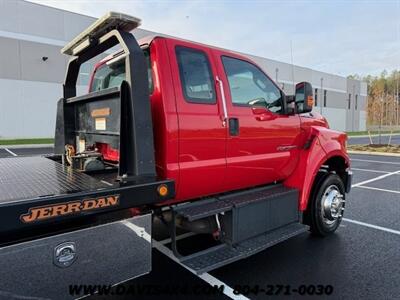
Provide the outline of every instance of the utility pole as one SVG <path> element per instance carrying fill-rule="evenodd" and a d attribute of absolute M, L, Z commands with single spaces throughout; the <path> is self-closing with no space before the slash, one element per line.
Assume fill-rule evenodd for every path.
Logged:
<path fill-rule="evenodd" d="M 381 99 L 380 103 L 381 101 L 380 110 L 380 116 L 379 131 L 379 140 L 378 144 L 381 144 L 381 130 L 382 126 L 383 110 L 383 95 L 381 95 Z"/>
<path fill-rule="evenodd" d="M 399 90 L 400 70 L 396 72 L 396 98 L 397 114 L 397 128 L 399 125 L 399 113 L 400 105 L 399 101 L 400 103 L 399 94 Z"/>

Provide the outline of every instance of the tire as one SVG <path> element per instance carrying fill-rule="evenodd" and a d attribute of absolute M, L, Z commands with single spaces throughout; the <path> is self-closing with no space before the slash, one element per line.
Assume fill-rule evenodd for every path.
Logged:
<path fill-rule="evenodd" d="M 345 188 L 343 182 L 339 176 L 335 174 L 327 174 L 317 182 L 317 185 L 315 191 L 312 196 L 309 211 L 310 230 L 312 234 L 319 236 L 327 236 L 336 231 L 341 222 L 344 210 L 345 202 Z"/>

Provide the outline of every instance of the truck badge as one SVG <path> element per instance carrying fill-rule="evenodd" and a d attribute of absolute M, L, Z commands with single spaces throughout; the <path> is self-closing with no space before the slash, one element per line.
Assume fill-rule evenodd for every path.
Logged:
<path fill-rule="evenodd" d="M 21 215 L 20 219 L 22 222 L 27 223 L 35 222 L 72 214 L 76 214 L 81 212 L 99 209 L 113 206 L 117 206 L 119 203 L 119 195 L 114 195 L 112 196 L 106 196 L 92 199 L 78 200 L 70 202 L 65 203 L 61 203 L 50 205 L 38 207 L 33 207 L 28 210 L 28 213 Z"/>

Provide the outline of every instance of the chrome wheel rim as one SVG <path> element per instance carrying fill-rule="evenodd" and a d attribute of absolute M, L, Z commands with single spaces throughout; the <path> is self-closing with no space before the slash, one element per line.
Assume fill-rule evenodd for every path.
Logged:
<path fill-rule="evenodd" d="M 342 194 L 340 192 L 339 188 L 335 185 L 330 185 L 324 192 L 322 197 L 321 206 L 321 213 L 323 221 L 326 225 L 331 225 L 341 218 L 343 214 L 344 210 L 344 205 L 345 201 Z"/>

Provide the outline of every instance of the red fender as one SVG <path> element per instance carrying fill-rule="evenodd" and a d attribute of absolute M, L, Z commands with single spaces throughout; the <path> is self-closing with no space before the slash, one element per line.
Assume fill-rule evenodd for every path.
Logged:
<path fill-rule="evenodd" d="M 346 152 L 346 148 L 345 144 L 348 136 L 344 133 L 332 130 L 324 127 L 316 126 L 311 126 L 305 146 L 300 152 L 300 157 L 299 162 L 294 172 L 284 182 L 284 186 L 296 188 L 300 191 L 299 200 L 299 210 L 302 211 L 306 210 L 312 186 L 318 172 L 322 165 L 328 160 L 333 157 L 342 157 L 345 161 L 346 167 L 349 167 L 349 158 Z"/>

